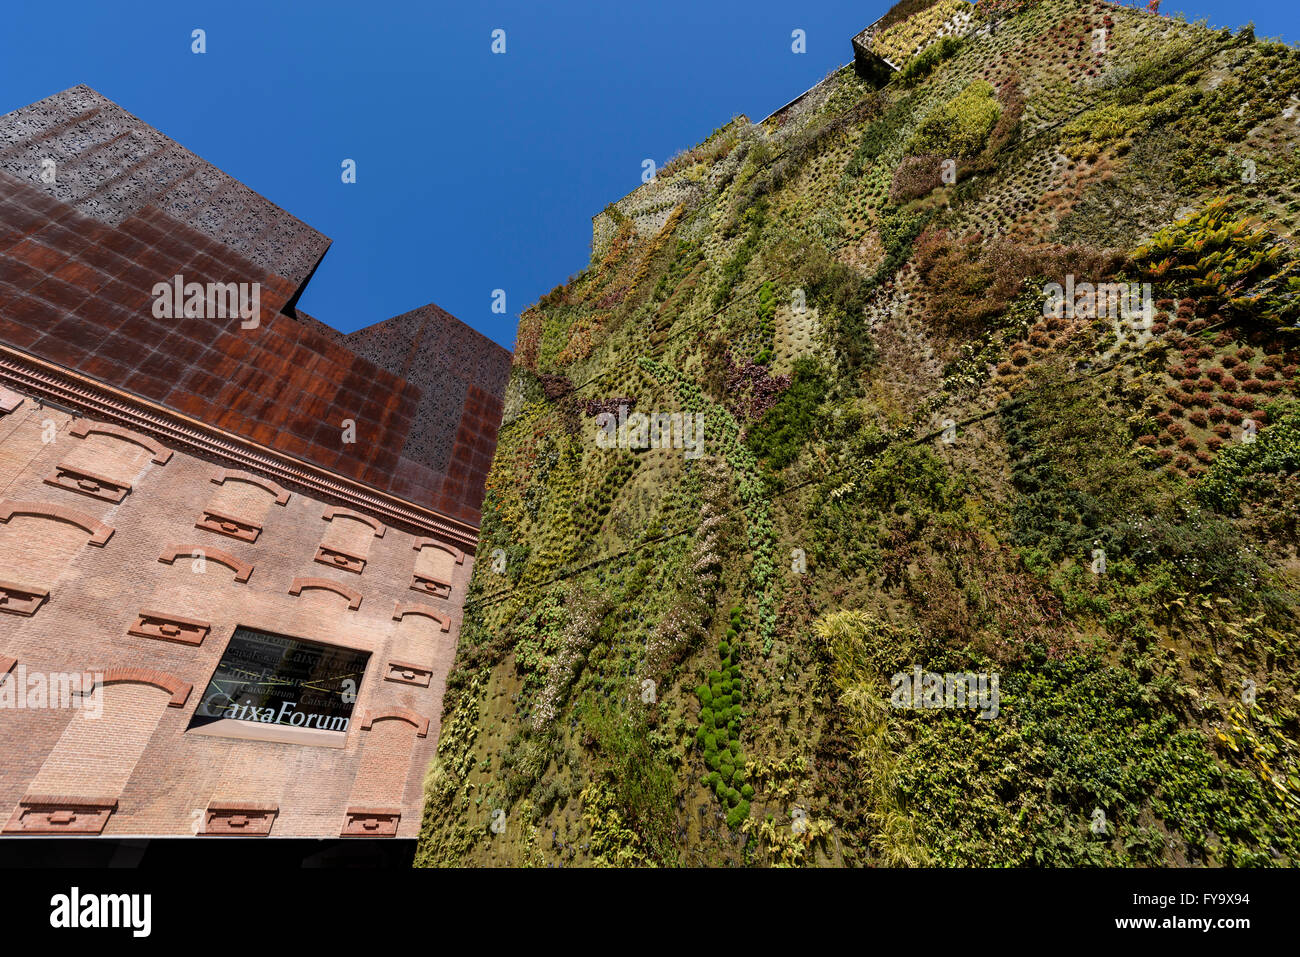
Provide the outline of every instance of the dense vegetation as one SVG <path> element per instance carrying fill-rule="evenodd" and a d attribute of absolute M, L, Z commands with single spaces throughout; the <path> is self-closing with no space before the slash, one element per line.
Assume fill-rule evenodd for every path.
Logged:
<path fill-rule="evenodd" d="M 1286 47 L 1136 10 L 1081 0 L 906 0 L 874 28 L 896 71 L 884 84 L 842 68 L 786 110 L 756 125 L 739 116 L 596 218 L 591 266 L 523 314 L 469 602 L 427 789 L 421 865 L 1294 865 L 1300 862 L 1300 328 L 1297 252 L 1300 55 Z M 996 697 L 909 708 L 896 690 L 911 675 L 996 678 Z M 595 441 L 602 412 L 627 420 L 619 448 Z M 1049 283 L 1091 291 L 1065 308 L 1047 308 Z M 1130 290 L 1113 310 L 1096 287 Z"/>

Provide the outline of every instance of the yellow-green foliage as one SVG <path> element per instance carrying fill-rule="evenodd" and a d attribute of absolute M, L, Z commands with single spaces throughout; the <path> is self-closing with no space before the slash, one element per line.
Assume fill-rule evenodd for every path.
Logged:
<path fill-rule="evenodd" d="M 871 50 L 900 69 L 912 57 L 921 52 L 924 46 L 934 39 L 940 28 L 957 14 L 971 9 L 971 4 L 963 0 L 942 0 L 933 6 L 887 28 L 871 38 Z"/>
<path fill-rule="evenodd" d="M 872 842 L 890 866 L 918 866 L 927 862 L 926 849 L 918 842 L 913 823 L 893 785 L 892 774 L 895 761 L 888 728 L 888 701 L 880 676 L 898 666 L 899 657 L 911 644 L 910 638 L 895 628 L 861 611 L 850 610 L 828 613 L 813 623 L 816 636 L 826 645 L 832 660 L 832 680 L 841 693 L 840 702 L 850 717 L 850 729 L 857 745 L 856 760 L 870 780 L 869 790 L 874 800 L 873 821 L 877 830 Z"/>
<path fill-rule="evenodd" d="M 1233 754 L 1243 766 L 1256 776 L 1275 800 L 1295 810 L 1300 810 L 1300 745 L 1285 736 L 1276 721 L 1260 708 L 1236 704 L 1226 717 L 1227 730 L 1217 730 L 1216 736 Z"/>
<path fill-rule="evenodd" d="M 645 855 L 640 836 L 627 826 L 613 785 L 603 781 L 592 781 L 580 794 L 583 810 L 583 819 L 590 828 L 592 852 L 598 865 L 621 867 L 653 865 L 653 861 Z"/>
<path fill-rule="evenodd" d="M 970 84 L 951 100 L 934 110 L 925 117 L 905 146 L 903 151 L 908 155 L 939 155 L 957 157 L 974 155 L 981 150 L 1000 114 L 1000 109 L 992 85 L 980 79 Z"/>
<path fill-rule="evenodd" d="M 1157 281 L 1178 281 L 1186 284 L 1188 291 L 1217 300 L 1239 314 L 1277 325 L 1293 323 L 1300 314 L 1300 273 L 1292 245 L 1252 217 L 1238 217 L 1228 197 L 1219 197 L 1161 230 L 1133 253 L 1133 260 L 1147 278 Z"/>
<path fill-rule="evenodd" d="M 1110 146 L 1121 152 L 1128 147 L 1132 136 L 1145 120 L 1149 110 L 1141 105 L 1106 104 L 1072 120 L 1062 128 L 1062 139 L 1061 152 L 1073 159 L 1082 159 Z"/>

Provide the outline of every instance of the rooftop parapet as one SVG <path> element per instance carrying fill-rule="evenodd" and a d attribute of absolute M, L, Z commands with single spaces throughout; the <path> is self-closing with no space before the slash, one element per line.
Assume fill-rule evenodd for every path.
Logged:
<path fill-rule="evenodd" d="M 966 0 L 922 0 L 915 2 L 903 1 L 855 36 L 852 42 L 856 65 L 861 73 L 868 75 L 878 71 L 882 64 L 891 72 L 896 72 L 931 45 L 947 36 L 963 36 L 970 31 L 975 7 Z"/>

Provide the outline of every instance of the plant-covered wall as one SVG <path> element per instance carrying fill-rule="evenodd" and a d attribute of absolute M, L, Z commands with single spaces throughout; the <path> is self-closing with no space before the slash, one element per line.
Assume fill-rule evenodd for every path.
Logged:
<path fill-rule="evenodd" d="M 524 313 L 437 759 L 428 774 L 421 865 L 1294 865 L 1300 862 L 1300 537 L 1300 288 L 1294 234 L 1300 211 L 1300 55 L 1290 48 L 1102 2 L 979 3 L 964 31 L 911 53 L 952 15 L 948 4 L 912 3 L 885 27 L 911 60 L 883 86 L 843 69 L 763 124 L 736 118 L 596 219 L 592 263 Z"/>

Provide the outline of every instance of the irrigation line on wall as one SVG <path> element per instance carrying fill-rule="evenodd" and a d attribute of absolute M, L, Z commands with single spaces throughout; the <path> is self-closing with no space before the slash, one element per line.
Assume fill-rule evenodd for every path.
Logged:
<path fill-rule="evenodd" d="M 829 476 L 843 475 L 849 479 L 862 474 L 865 468 L 894 448 L 913 447 L 932 442 L 943 435 L 945 428 L 907 439 L 892 441 L 865 460 L 827 469 L 822 475 L 785 486 L 769 498 L 774 501 L 823 481 Z M 547 587 L 574 577 L 601 565 L 636 554 L 643 550 L 695 532 L 699 526 L 693 525 L 642 541 L 619 552 L 589 561 L 546 579 L 523 586 L 530 590 Z M 662 356 L 670 342 L 721 315 L 736 300 L 733 294 L 720 308 L 666 337 L 658 349 L 645 356 L 638 356 L 603 371 L 573 387 L 574 392 L 636 364 L 642 358 Z M 1117 370 L 1131 361 L 1170 347 L 1166 340 L 1157 340 L 1106 365 L 1067 380 L 1067 384 L 1093 380 Z M 993 408 L 954 423 L 951 428 L 963 429 L 1029 401 L 1033 396 L 1031 391 L 1024 396 L 1010 399 Z M 1099 100 L 1099 95 L 1070 114 L 1034 132 L 1022 145 L 1029 145 L 1086 112 Z M 1222 48 L 1212 47 L 1186 64 L 1173 63 L 1163 78 L 1191 71 L 1213 56 L 1225 52 Z M 466 601 L 465 608 L 488 606 L 504 600 L 515 593 L 515 587 Z M 1197 334 L 1223 329 L 1228 324 L 1224 321 L 1207 326 Z M 762 168 L 768 167 L 790 152 L 789 147 L 769 159 Z M 729 517 L 744 509 L 739 505 L 722 512 Z M 746 291 L 751 293 L 762 287 L 761 282 Z"/>
<path fill-rule="evenodd" d="M 680 337 L 717 318 L 737 300 L 737 294 L 733 292 L 722 306 L 705 316 L 680 328 L 664 338 L 657 348 L 643 357 L 650 358 L 660 357 L 666 354 L 668 345 Z M 1035 131 L 1019 145 L 1029 146 L 1093 108 L 1103 98 L 1094 92 L 1093 97 L 1073 112 Z M 1166 80 L 1172 75 L 1181 75 L 1194 69 L 1213 56 L 1226 51 L 1212 47 L 1188 63 L 1170 63 L 1166 72 L 1159 78 Z M 572 387 L 573 394 L 603 379 L 617 374 L 636 364 L 637 359 L 633 358 L 606 369 Z M 766 160 L 760 169 L 765 170 L 790 153 L 790 146 Z M 764 280 L 741 292 L 740 296 L 750 295 L 758 290 L 768 280 Z M 720 193 L 697 209 L 716 203 L 723 197 Z M 833 255 L 846 248 L 846 243 L 829 250 Z M 971 200 L 958 203 L 958 208 Z"/>
<path fill-rule="evenodd" d="M 823 481 L 830 476 L 844 475 L 848 480 L 860 476 L 868 466 L 893 449 L 918 446 L 938 440 L 949 428 L 963 429 L 1030 401 L 1037 390 L 1027 390 L 1025 395 L 1012 398 L 980 413 L 958 421 L 947 427 L 909 438 L 890 441 L 863 461 L 825 469 L 823 474 L 787 486 L 769 496 L 769 501 L 774 501 Z M 569 579 L 600 565 L 635 554 L 652 545 L 657 545 L 696 531 L 699 525 L 693 525 L 643 541 L 620 552 L 594 559 L 544 580 L 522 586 L 529 590 L 543 588 Z M 1160 339 L 1094 370 L 1066 379 L 1066 385 L 1095 380 L 1114 371 L 1132 361 L 1171 347 L 1170 342 Z M 493 605 L 513 595 L 517 589 L 511 588 L 466 601 L 465 608 Z M 1200 335 L 1225 328 L 1229 324 L 1225 320 L 1207 326 L 1195 334 Z M 744 510 L 744 505 L 737 505 L 720 513 L 729 517 Z"/>

